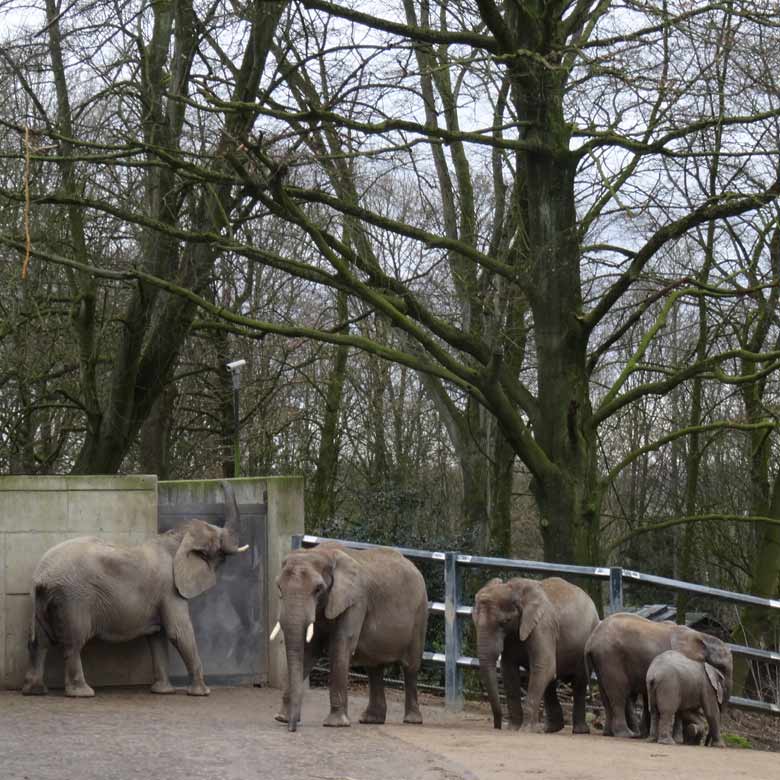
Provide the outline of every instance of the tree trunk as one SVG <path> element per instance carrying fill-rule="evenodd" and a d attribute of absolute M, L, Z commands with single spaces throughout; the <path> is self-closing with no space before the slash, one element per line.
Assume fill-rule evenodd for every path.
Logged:
<path fill-rule="evenodd" d="M 339 424 L 348 353 L 347 347 L 340 347 L 335 350 L 333 367 L 328 378 L 325 399 L 325 405 L 314 482 L 309 503 L 312 528 L 317 528 L 332 518 L 335 507 L 335 481 L 338 464 L 339 448 Z M 340 292 L 337 296 L 337 313 L 340 322 L 346 322 L 348 315 L 346 294 Z"/>

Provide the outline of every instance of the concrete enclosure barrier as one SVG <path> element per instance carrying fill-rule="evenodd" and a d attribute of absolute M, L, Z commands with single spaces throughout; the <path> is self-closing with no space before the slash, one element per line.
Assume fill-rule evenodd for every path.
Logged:
<path fill-rule="evenodd" d="M 0 560 L 3 566 L 0 597 L 0 688 L 20 688 L 27 665 L 26 645 L 31 613 L 30 588 L 34 567 L 47 549 L 67 539 L 91 534 L 119 544 L 138 544 L 158 533 L 158 510 L 168 511 L 168 520 L 159 522 L 162 531 L 171 525 L 171 514 L 180 521 L 196 515 L 186 515 L 187 504 L 222 504 L 219 480 L 158 483 L 156 476 L 36 477 L 0 476 Z M 241 593 L 246 601 L 235 613 L 254 615 L 253 632 L 248 634 L 245 620 L 198 620 L 198 610 L 207 613 L 197 599 L 207 599 L 210 592 L 193 600 L 193 623 L 200 642 L 213 647 L 214 653 L 204 664 L 206 675 L 229 682 L 253 682 L 280 685 L 284 677 L 284 652 L 282 643 L 268 644 L 267 620 L 275 620 L 278 610 L 274 581 L 290 543 L 290 535 L 303 532 L 303 478 L 246 478 L 232 481 L 239 504 L 255 510 L 264 505 L 264 517 L 252 512 L 242 524 L 242 531 L 252 536 L 252 557 L 232 572 L 234 593 Z M 152 678 L 151 661 L 145 638 L 122 644 L 88 643 L 83 655 L 85 675 L 92 686 L 149 684 Z M 55 688 L 62 686 L 62 655 L 54 649 L 47 663 L 47 684 Z M 219 658 L 220 650 L 232 656 L 234 646 L 251 659 L 251 674 L 236 675 L 236 657 Z M 243 587 L 244 571 L 254 572 L 254 586 Z M 221 513 L 202 518 L 221 525 Z M 224 644 L 226 632 L 236 632 L 233 644 Z M 219 631 L 219 641 L 214 642 L 211 633 Z M 176 504 L 186 511 L 177 516 Z"/>

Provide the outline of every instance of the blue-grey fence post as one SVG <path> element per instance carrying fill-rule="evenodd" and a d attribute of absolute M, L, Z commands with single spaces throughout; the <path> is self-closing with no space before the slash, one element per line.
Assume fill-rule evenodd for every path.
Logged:
<path fill-rule="evenodd" d="M 622 567 L 611 567 L 609 578 L 609 614 L 616 612 L 622 611 L 623 607 L 623 572 Z"/>
<path fill-rule="evenodd" d="M 450 711 L 461 711 L 463 707 L 463 673 L 456 663 L 461 654 L 461 630 L 458 619 L 457 610 L 461 596 L 461 585 L 457 567 L 457 552 L 446 552 L 445 559 L 444 584 L 445 588 L 445 708 Z"/>
<path fill-rule="evenodd" d="M 291 550 L 297 550 L 302 548 L 303 536 L 299 534 L 296 534 L 291 537 Z"/>

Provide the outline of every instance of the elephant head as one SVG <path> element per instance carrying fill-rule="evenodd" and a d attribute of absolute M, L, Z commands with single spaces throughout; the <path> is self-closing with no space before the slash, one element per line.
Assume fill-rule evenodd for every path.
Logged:
<path fill-rule="evenodd" d="M 717 684 L 712 681 L 716 671 L 720 676 L 721 696 L 717 699 L 722 711 L 729 700 L 733 678 L 733 659 L 731 651 L 725 643 L 718 638 L 680 625 L 674 631 L 671 638 L 671 648 L 677 650 L 693 660 L 705 663 L 705 668 L 714 688 Z"/>
<path fill-rule="evenodd" d="M 496 664 L 503 651 L 505 637 L 514 632 L 521 642 L 526 642 L 541 623 L 546 630 L 557 636 L 557 620 L 551 603 L 539 582 L 522 578 L 513 578 L 506 582 L 496 577 L 480 589 L 476 595 L 472 616 L 477 632 L 477 643 L 481 677 L 489 698 L 493 714 L 494 728 L 501 729 L 502 713 L 498 690 Z"/>
<path fill-rule="evenodd" d="M 305 645 L 313 640 L 316 620 L 335 621 L 352 607 L 364 605 L 365 597 L 360 565 L 340 548 L 325 544 L 312 549 L 295 551 L 288 555 L 277 580 L 280 596 L 280 616 L 271 636 L 272 640 L 280 629 L 284 632 L 288 670 L 288 730 L 295 731 L 300 717 L 303 691 L 303 674 Z"/>
<path fill-rule="evenodd" d="M 240 518 L 238 507 L 233 489 L 226 481 L 222 485 L 225 497 L 225 526 L 221 528 L 197 519 L 189 521 L 176 529 L 175 533 L 180 536 L 181 541 L 174 555 L 173 564 L 174 581 L 177 590 L 182 597 L 191 599 L 213 586 L 216 581 L 216 570 L 224 560 L 226 556 L 245 551 L 249 545 L 238 546 Z"/>

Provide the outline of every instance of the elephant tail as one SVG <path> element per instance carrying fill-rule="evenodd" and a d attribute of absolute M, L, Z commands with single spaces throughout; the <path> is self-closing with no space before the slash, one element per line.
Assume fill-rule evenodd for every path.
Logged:
<path fill-rule="evenodd" d="M 598 683 L 599 691 L 603 708 L 611 711 L 611 706 L 609 702 L 607 693 L 604 686 L 601 683 L 598 666 L 595 662 L 592 652 L 586 649 L 585 656 L 585 661 L 586 679 L 590 687 L 594 674 Z"/>
<path fill-rule="evenodd" d="M 47 587 L 41 584 L 36 584 L 33 589 L 31 594 L 32 606 L 32 613 L 27 646 L 30 657 L 33 657 L 39 645 L 39 631 L 43 631 L 50 640 L 52 639 L 52 633 L 47 616 L 51 597 Z"/>

